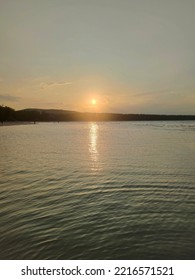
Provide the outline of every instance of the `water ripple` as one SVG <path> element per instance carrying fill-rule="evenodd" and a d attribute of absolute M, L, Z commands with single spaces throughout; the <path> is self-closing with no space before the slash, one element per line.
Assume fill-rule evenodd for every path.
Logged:
<path fill-rule="evenodd" d="M 1 131 L 0 144 L 1 161 L 0 166 L 1 177 L 0 182 L 0 207 L 1 211 L 0 232 L 1 259 L 194 259 L 195 225 L 195 140 L 195 127 L 194 122 L 128 122 L 117 125 L 113 123 L 69 123 L 56 126 L 49 124 L 41 124 L 37 126 L 10 127 Z"/>

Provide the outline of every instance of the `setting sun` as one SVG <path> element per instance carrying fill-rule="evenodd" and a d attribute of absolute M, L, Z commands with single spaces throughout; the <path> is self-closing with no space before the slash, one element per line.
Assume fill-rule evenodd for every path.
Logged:
<path fill-rule="evenodd" d="M 91 103 L 94 105 L 98 104 L 97 103 L 96 99 L 92 99 Z"/>

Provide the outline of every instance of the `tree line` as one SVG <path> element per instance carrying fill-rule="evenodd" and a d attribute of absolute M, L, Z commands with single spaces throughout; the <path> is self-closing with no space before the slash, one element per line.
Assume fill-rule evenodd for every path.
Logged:
<path fill-rule="evenodd" d="M 180 120 L 195 120 L 195 115 L 169 115 L 147 114 L 127 114 L 105 113 L 83 113 L 71 111 L 46 109 L 33 109 L 15 110 L 9 107 L 1 105 L 0 108 L 0 120 L 2 124 L 5 122 L 13 122 L 17 121 L 28 122 L 49 122 L 72 121 L 166 121 L 171 120 L 169 121 Z"/>

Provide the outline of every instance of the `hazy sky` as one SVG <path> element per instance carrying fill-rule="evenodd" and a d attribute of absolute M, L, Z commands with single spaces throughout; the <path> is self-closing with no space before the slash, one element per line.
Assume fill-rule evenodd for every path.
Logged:
<path fill-rule="evenodd" d="M 17 109 L 34 107 L 39 108 L 54 108 L 83 111 L 141 113 L 152 113 L 195 114 L 195 0 L 37 0 L 0 0 L 0 103 Z M 91 99 L 96 99 L 96 104 L 92 104 Z"/>

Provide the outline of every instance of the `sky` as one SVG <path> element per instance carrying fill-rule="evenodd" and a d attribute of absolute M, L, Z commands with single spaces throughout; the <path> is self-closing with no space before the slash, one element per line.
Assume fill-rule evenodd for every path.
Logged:
<path fill-rule="evenodd" d="M 16 109 L 31 108 L 50 108 L 88 112 L 148 113 L 161 114 L 195 114 L 195 0 L 70 0 L 0 0 L 0 105 L 9 106 Z"/>

